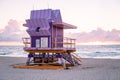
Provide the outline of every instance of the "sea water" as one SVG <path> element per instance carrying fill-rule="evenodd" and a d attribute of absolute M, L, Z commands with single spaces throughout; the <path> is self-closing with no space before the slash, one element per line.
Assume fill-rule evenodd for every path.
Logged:
<path fill-rule="evenodd" d="M 87 58 L 120 58 L 120 45 L 77 45 L 76 49 L 77 49 L 76 53 L 82 57 Z"/>
<path fill-rule="evenodd" d="M 4 56 L 13 57 L 26 57 L 27 55 L 26 51 L 25 53 L 23 49 L 24 46 L 0 46 L 0 56 Z"/>
<path fill-rule="evenodd" d="M 116 58 L 120 59 L 120 45 L 77 45 L 76 48 L 76 52 L 73 52 L 79 55 L 80 57 L 85 58 Z M 27 57 L 27 53 L 25 51 L 24 53 L 23 47 L 25 46 L 0 46 L 0 56 L 4 56 L 15 57 Z"/>

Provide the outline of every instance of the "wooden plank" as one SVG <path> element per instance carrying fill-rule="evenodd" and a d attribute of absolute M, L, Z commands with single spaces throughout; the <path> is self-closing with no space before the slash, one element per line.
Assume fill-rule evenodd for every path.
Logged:
<path fill-rule="evenodd" d="M 32 52 L 30 53 L 34 52 L 32 53 L 36 52 L 47 53 L 59 53 L 66 52 L 66 50 L 24 50 L 27 52 Z"/>
<path fill-rule="evenodd" d="M 19 64 L 11 66 L 14 68 L 27 69 L 39 69 L 46 70 L 44 69 L 51 70 L 55 70 L 64 69 L 62 65 L 57 63 L 56 64 L 54 63 L 55 64 L 52 63 L 50 64 L 44 64 L 35 65 L 33 64 L 31 65 Z M 70 64 L 66 64 L 67 67 L 72 67 L 72 65 Z"/>

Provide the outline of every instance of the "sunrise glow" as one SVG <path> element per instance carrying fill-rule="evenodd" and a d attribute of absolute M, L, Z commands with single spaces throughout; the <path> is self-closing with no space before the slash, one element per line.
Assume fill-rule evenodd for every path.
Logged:
<path fill-rule="evenodd" d="M 22 46 L 25 45 L 21 42 L 0 42 L 0 46 L 18 46 L 18 45 Z"/>
<path fill-rule="evenodd" d="M 30 18 L 30 12 L 31 10 L 50 9 L 60 9 L 62 16 L 63 21 L 74 25 L 77 26 L 77 29 L 65 31 L 64 35 L 68 35 L 68 37 L 73 37 L 75 38 L 77 43 L 79 44 L 92 45 L 99 45 L 116 44 L 120 44 L 120 4 L 119 0 L 75 0 L 69 0 L 69 2 L 64 0 L 44 0 L 46 1 L 40 0 L 1 0 L 0 3 L 0 8 L 1 12 L 0 19 L 1 23 L 0 24 L 0 45 L 12 45 L 17 42 L 18 42 L 19 45 L 21 45 L 21 43 L 19 43 L 21 41 L 22 37 L 25 37 L 29 35 L 26 32 L 27 27 L 23 27 L 23 25 L 25 22 L 25 20 Z M 6 6 L 7 4 L 7 8 Z"/>
<path fill-rule="evenodd" d="M 106 42 L 94 41 L 96 42 L 92 42 L 80 43 L 76 43 L 79 45 L 111 45 L 120 44 L 120 43 L 114 42 Z"/>

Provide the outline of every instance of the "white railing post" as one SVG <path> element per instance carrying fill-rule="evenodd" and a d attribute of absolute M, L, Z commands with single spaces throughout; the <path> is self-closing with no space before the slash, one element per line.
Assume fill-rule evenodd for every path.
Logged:
<path fill-rule="evenodd" d="M 55 36 L 55 49 L 57 46 L 57 38 Z"/>

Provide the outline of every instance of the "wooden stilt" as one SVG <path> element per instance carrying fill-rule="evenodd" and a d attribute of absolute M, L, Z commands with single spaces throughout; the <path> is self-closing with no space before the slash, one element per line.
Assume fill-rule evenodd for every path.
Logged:
<path fill-rule="evenodd" d="M 63 65 L 64 69 L 68 68 L 66 66 L 66 61 L 65 59 L 63 64 L 65 65 Z"/>
<path fill-rule="evenodd" d="M 64 59 L 62 58 L 60 58 L 61 64 L 62 64 L 64 69 L 66 68 L 66 62 L 62 60 Z"/>
<path fill-rule="evenodd" d="M 73 58 L 72 59 L 72 55 L 68 52 L 68 54 L 70 57 L 72 61 L 74 66 L 75 66 L 75 62 Z"/>
<path fill-rule="evenodd" d="M 42 59 L 42 63 L 44 63 L 45 55 L 45 53 L 41 54 L 43 55 Z"/>
<path fill-rule="evenodd" d="M 30 61 L 31 57 L 28 57 L 27 60 L 26 65 L 29 65 L 30 63 Z"/>

